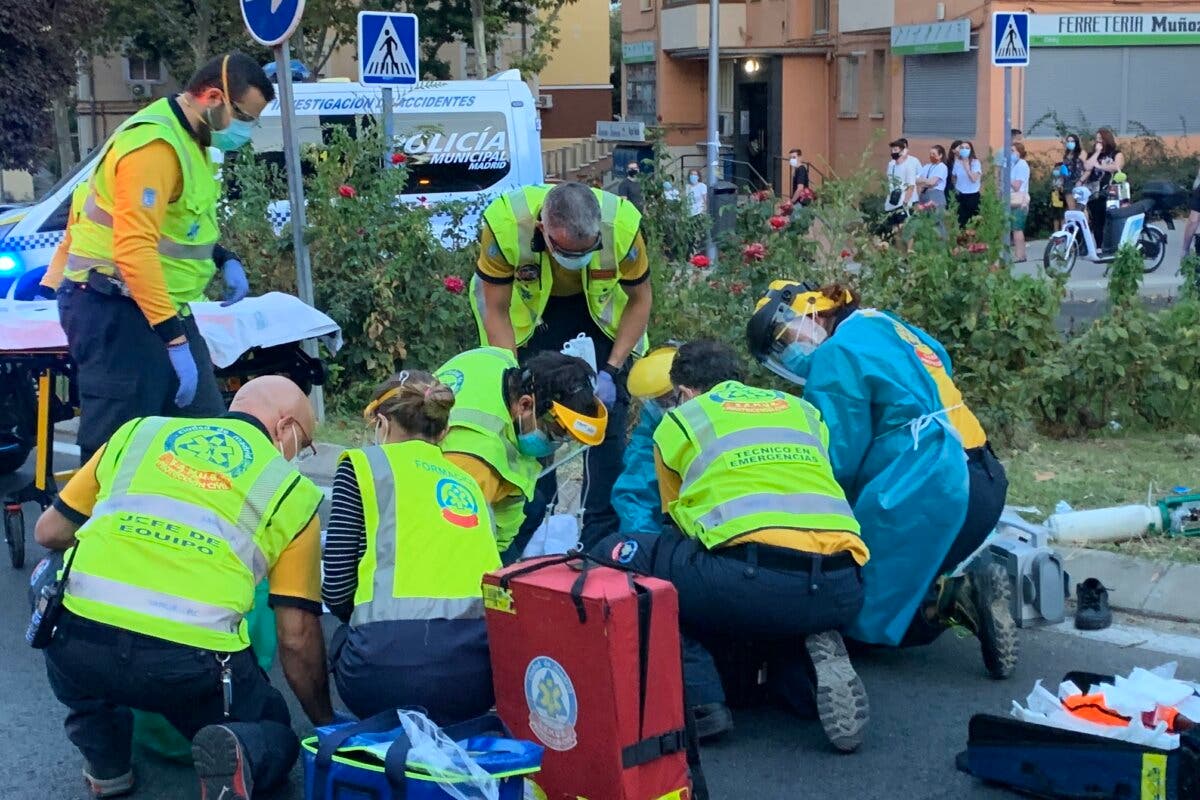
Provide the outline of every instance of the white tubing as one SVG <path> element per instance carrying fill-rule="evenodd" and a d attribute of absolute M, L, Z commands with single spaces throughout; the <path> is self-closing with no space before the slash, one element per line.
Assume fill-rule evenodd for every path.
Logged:
<path fill-rule="evenodd" d="M 1069 512 L 1051 515 L 1046 524 L 1055 542 L 1078 543 L 1114 542 L 1127 540 L 1145 534 L 1152 526 L 1156 527 L 1161 524 L 1161 516 L 1157 508 L 1140 505 L 1128 505 L 1118 507 Z"/>

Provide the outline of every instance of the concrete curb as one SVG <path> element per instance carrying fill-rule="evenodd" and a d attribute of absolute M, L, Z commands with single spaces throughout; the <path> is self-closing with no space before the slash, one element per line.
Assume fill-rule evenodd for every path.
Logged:
<path fill-rule="evenodd" d="M 1096 577 L 1107 587 L 1112 608 L 1144 615 L 1195 623 L 1200 622 L 1200 602 L 1196 590 L 1200 583 L 1200 565 L 1155 561 L 1108 552 L 1080 548 L 1067 550 L 1060 548 L 1073 584 L 1071 590 L 1073 595 L 1075 585 L 1090 577 Z"/>

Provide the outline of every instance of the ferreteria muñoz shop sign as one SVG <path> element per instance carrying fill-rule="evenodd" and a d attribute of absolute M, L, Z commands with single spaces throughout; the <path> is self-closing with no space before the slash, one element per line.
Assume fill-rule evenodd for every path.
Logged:
<path fill-rule="evenodd" d="M 1046 47 L 1187 45 L 1200 44 L 1200 14 L 1156 13 L 1137 13 L 1133 14 L 1071 14 L 1051 15 L 1035 14 L 1030 16 L 1029 33 L 1032 46 Z"/>

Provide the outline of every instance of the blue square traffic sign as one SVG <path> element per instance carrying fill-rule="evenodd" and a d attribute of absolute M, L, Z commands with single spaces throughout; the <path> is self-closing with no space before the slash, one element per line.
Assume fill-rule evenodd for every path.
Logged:
<path fill-rule="evenodd" d="M 992 62 L 994 66 L 1015 67 L 1026 67 L 1029 63 L 1029 14 L 1024 12 L 994 12 L 992 30 Z"/>
<path fill-rule="evenodd" d="M 358 16 L 358 53 L 360 82 L 369 85 L 395 86 L 414 85 L 419 81 L 418 19 L 414 14 L 379 12 L 360 12 Z"/>

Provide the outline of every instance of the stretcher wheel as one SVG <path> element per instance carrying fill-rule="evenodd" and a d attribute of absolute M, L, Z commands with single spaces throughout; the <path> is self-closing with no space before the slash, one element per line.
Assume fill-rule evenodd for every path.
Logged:
<path fill-rule="evenodd" d="M 24 566 L 25 556 L 25 547 L 24 516 L 21 507 L 17 506 L 6 506 L 4 512 L 4 521 L 5 537 L 12 567 L 18 570 Z"/>

